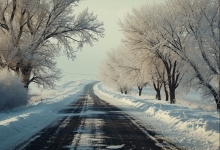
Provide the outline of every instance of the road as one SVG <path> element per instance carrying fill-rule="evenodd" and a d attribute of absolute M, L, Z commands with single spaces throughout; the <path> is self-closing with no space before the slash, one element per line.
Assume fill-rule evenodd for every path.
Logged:
<path fill-rule="evenodd" d="M 58 119 L 48 126 L 33 136 L 27 141 L 18 145 L 13 149 L 38 150 L 45 150 L 74 149 L 86 150 L 101 149 L 122 149 L 127 150 L 131 149 L 144 150 L 177 149 L 181 149 L 179 147 L 164 139 L 167 138 L 158 138 L 157 134 L 147 129 L 139 123 L 133 118 L 129 116 L 119 109 L 114 106 L 110 105 L 104 101 L 94 94 L 93 87 L 94 83 L 89 83 L 85 88 L 83 94 L 80 95 L 77 101 L 75 101 L 65 108 L 58 113 Z"/>

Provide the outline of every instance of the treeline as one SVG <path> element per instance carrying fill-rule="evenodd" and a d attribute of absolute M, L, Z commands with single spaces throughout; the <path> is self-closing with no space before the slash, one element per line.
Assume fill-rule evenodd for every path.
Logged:
<path fill-rule="evenodd" d="M 170 103 L 175 103 L 176 99 L 176 89 L 181 86 L 188 89 L 193 88 L 200 91 L 204 99 L 216 102 L 218 111 L 220 108 L 220 79 L 219 75 L 220 67 L 220 54 L 219 50 L 220 44 L 219 33 L 220 25 L 219 2 L 216 0 L 202 0 L 198 1 L 190 0 L 168 0 L 162 4 L 146 5 L 132 10 L 132 13 L 127 14 L 124 19 L 119 21 L 119 24 L 124 37 L 120 46 L 107 53 L 107 57 L 102 63 L 100 67 L 100 80 L 109 86 L 113 87 L 125 93 L 135 86 L 139 89 L 139 95 L 141 95 L 142 88 L 148 84 L 150 84 L 155 90 L 157 99 L 160 100 L 161 96 L 160 92 L 163 87 L 165 94 L 165 99 L 170 101 Z"/>

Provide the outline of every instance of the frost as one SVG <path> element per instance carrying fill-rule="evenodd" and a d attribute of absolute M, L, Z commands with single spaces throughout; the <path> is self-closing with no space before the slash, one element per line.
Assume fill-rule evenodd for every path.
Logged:
<path fill-rule="evenodd" d="M 124 36 L 123 41 L 128 47 L 137 53 L 141 50 L 150 52 L 157 55 L 157 58 L 162 58 L 161 60 L 166 63 L 165 66 L 167 74 L 167 85 L 171 86 L 175 83 L 178 87 L 181 84 L 188 89 L 190 88 L 200 90 L 204 98 L 209 101 L 215 101 L 216 104 L 219 104 L 219 76 L 220 56 L 219 49 L 220 45 L 219 38 L 219 19 L 218 14 L 219 6 L 218 1 L 214 0 L 213 1 L 207 0 L 194 1 L 190 0 L 181 0 L 177 1 L 173 0 L 168 0 L 163 4 L 147 5 L 133 9 L 132 13 L 128 14 L 123 21 L 118 21 Z M 172 70 L 166 68 L 174 68 L 174 64 L 175 60 L 178 65 L 177 69 Z M 153 58 L 149 55 L 145 59 L 146 61 Z M 176 84 L 176 80 L 181 80 L 185 81 L 180 83 Z M 176 79 L 168 77 L 176 74 Z M 139 55 L 135 55 L 136 59 L 140 59 Z M 155 73 L 152 77 L 156 78 Z M 160 90 L 159 86 L 155 88 Z M 162 72 L 162 68 L 158 69 Z M 162 65 L 156 65 L 157 67 Z"/>
<path fill-rule="evenodd" d="M 30 83 L 35 83 L 44 88 L 55 88 L 55 82 L 59 80 L 62 76 L 61 70 L 56 67 L 56 58 L 62 54 L 71 59 L 75 59 L 75 52 L 86 44 L 92 45 L 93 42 L 98 40 L 99 37 L 103 37 L 104 28 L 103 27 L 103 23 L 98 20 L 96 15 L 89 12 L 87 8 L 82 12 L 78 14 L 74 13 L 74 9 L 78 4 L 80 0 L 50 0 L 44 1 L 36 0 L 23 0 L 15 1 L 10 0 L 8 1 L 0 1 L 0 47 L 0 69 L 6 67 L 12 71 L 16 72 L 21 80 L 27 89 Z"/>
<path fill-rule="evenodd" d="M 185 105 L 177 101 L 179 103 L 171 105 L 165 101 L 157 101 L 154 97 L 151 89 L 144 89 L 142 98 L 133 92 L 128 95 L 124 95 L 114 91 L 100 83 L 93 87 L 96 95 L 110 104 L 115 106 L 123 110 L 127 114 L 131 116 L 140 122 L 140 124 L 145 126 L 149 128 L 153 128 L 155 132 L 163 135 L 174 143 L 178 143 L 187 149 L 218 149 L 219 143 L 219 114 L 216 112 L 207 111 L 206 107 L 210 106 L 210 104 L 204 105 L 202 110 L 196 106 L 198 106 L 196 103 L 192 109 L 190 105 Z M 192 101 L 192 99 L 198 103 L 203 103 L 198 97 L 200 93 L 194 93 L 189 95 L 188 99 L 184 99 L 181 101 Z M 194 95 L 197 95 L 197 99 L 194 99 Z M 157 139 L 157 136 L 153 137 Z M 163 147 L 163 145 L 159 144 Z"/>
<path fill-rule="evenodd" d="M 114 145 L 108 146 L 105 148 L 110 149 L 119 149 L 124 147 L 124 144 L 120 145 Z"/>
<path fill-rule="evenodd" d="M 0 70 L 0 96 L 1 94 L 0 103 L 0 111 L 14 108 L 15 107 L 19 107 L 19 106 L 23 107 L 27 104 L 30 97 L 27 90 L 23 88 L 23 83 L 21 83 L 19 78 L 15 75 L 13 75 L 13 72 L 10 72 L 6 69 L 2 69 L 4 70 Z"/>

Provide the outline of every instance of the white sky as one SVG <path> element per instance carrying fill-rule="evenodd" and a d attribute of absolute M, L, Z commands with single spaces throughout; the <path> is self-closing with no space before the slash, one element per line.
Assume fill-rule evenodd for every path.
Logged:
<path fill-rule="evenodd" d="M 61 81 L 65 81 L 79 79 L 97 79 L 96 75 L 98 75 L 98 68 L 100 63 L 105 57 L 105 53 L 111 49 L 117 47 L 120 42 L 122 35 L 119 30 L 120 29 L 117 23 L 118 19 L 123 19 L 124 15 L 131 11 L 133 7 L 138 7 L 144 4 L 153 2 L 158 3 L 165 1 L 163 0 L 83 0 L 77 8 L 77 11 L 82 11 L 88 7 L 90 12 L 92 11 L 98 15 L 98 19 L 104 23 L 105 33 L 105 37 L 98 40 L 100 41 L 94 43 L 92 47 L 87 45 L 80 51 L 76 53 L 76 59 L 73 61 L 69 60 L 65 57 L 59 57 L 57 66 L 62 69 L 64 73 L 64 75 Z"/>

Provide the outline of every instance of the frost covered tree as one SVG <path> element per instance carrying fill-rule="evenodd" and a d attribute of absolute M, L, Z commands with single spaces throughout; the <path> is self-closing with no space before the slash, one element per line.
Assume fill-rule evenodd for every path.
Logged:
<path fill-rule="evenodd" d="M 127 93 L 133 86 L 137 87 L 139 91 L 139 95 L 141 96 L 142 91 L 143 87 L 147 85 L 148 81 L 146 77 L 146 70 L 143 69 L 141 54 L 136 53 L 132 53 L 126 45 L 122 44 L 121 43 L 118 47 L 107 53 L 107 58 L 101 63 L 100 70 L 99 75 L 100 73 L 100 79 L 101 81 L 109 86 L 113 87 L 111 84 L 115 85 L 117 89 L 120 89 L 121 93 L 123 93 L 127 94 Z"/>
<path fill-rule="evenodd" d="M 118 56 L 116 51 L 112 50 L 112 51 L 107 52 L 107 57 L 104 59 L 99 68 L 99 78 L 102 82 L 110 87 L 111 87 L 118 90 L 122 93 L 123 93 L 127 94 L 128 88 L 128 83 L 121 79 L 123 75 L 121 72 L 120 68 L 121 60 Z"/>
<path fill-rule="evenodd" d="M 149 71 L 148 71 L 150 76 L 149 76 L 151 80 L 150 80 L 152 83 L 153 87 L 156 92 L 156 99 L 161 100 L 161 91 L 163 84 L 164 86 L 164 88 L 165 92 L 168 92 L 167 91 L 166 86 L 166 84 L 165 84 L 167 81 L 165 77 L 165 68 L 161 60 L 156 58 L 157 57 L 153 57 L 149 63 L 148 66 Z M 168 95 L 166 95 L 166 100 L 167 100 L 168 96 Z M 149 57 L 148 59 L 150 59 Z M 165 94 L 169 94 L 167 93 Z"/>
<path fill-rule="evenodd" d="M 174 52 L 189 64 L 192 69 L 194 73 L 191 73 L 190 81 L 194 78 L 195 86 L 203 91 L 203 95 L 206 99 L 210 99 L 214 100 L 219 105 L 219 86 L 215 82 L 219 82 L 219 60 L 220 62 L 219 55 L 220 51 L 219 50 L 220 45 L 219 40 L 219 4 L 217 0 L 213 0 L 209 1 L 208 0 L 194 1 L 189 0 L 185 1 L 172 1 L 167 1 L 167 13 L 169 18 L 169 23 L 167 23 L 167 27 L 159 34 L 163 35 L 161 36 L 170 35 L 165 38 L 168 42 L 164 45 Z M 166 18 L 162 20 L 165 22 L 168 18 Z M 175 17 L 172 16 L 176 13 Z"/>
<path fill-rule="evenodd" d="M 136 20 L 138 17 L 128 15 L 126 19 L 125 20 L 126 23 L 119 22 L 124 32 L 125 36 L 124 42 L 129 44 L 133 48 L 136 53 L 141 50 L 141 51 L 145 51 L 145 60 L 148 60 L 148 67 L 144 69 L 149 69 L 151 74 L 150 78 L 153 82 L 153 86 L 157 94 L 156 93 L 156 98 L 161 101 L 161 96 L 160 92 L 163 84 L 164 86 L 165 93 L 166 97 L 166 101 L 168 98 L 167 86 L 168 86 L 170 98 L 170 103 L 175 103 L 175 91 L 179 84 L 183 76 L 183 63 L 179 56 L 174 54 L 172 51 L 172 53 L 165 47 L 163 47 L 159 45 L 161 41 L 156 37 L 150 36 L 151 39 L 149 41 L 145 41 L 146 38 L 143 31 L 146 31 L 144 22 L 142 22 L 143 24 L 136 25 L 137 20 Z M 151 46 L 156 46 L 152 48 Z M 143 18 L 138 18 L 141 19 Z"/>
<path fill-rule="evenodd" d="M 30 95 L 28 95 L 28 91 L 24 88 L 23 87 L 23 83 L 19 80 L 17 76 L 12 73 L 11 71 L 6 68 L 0 70 L 0 96 L 1 94 L 0 103 L 0 111 L 14 108 L 15 107 L 22 107 L 28 104 L 28 100 L 30 99 Z"/>
<path fill-rule="evenodd" d="M 123 74 L 122 78 L 120 79 L 124 81 L 124 82 L 128 82 L 131 87 L 137 87 L 139 92 L 138 91 L 139 96 L 141 96 L 143 88 L 149 83 L 149 81 L 147 77 L 148 74 L 147 65 L 148 62 L 144 59 L 146 59 L 144 52 L 145 51 L 132 51 L 132 49 L 123 43 L 122 43 L 115 49 L 117 53 L 117 55 L 121 56 L 120 66 L 119 66 L 121 74 Z"/>
<path fill-rule="evenodd" d="M 170 51 L 180 58 L 190 67 L 188 76 L 190 81 L 194 83 L 194 87 L 203 91 L 203 95 L 207 99 L 214 100 L 219 105 L 219 67 L 220 63 L 219 54 L 219 24 L 219 2 L 216 0 L 202 0 L 198 1 L 190 0 L 168 0 L 163 4 L 151 6 L 147 5 L 133 10 L 133 12 L 126 17 L 124 21 L 119 23 L 125 36 L 125 42 L 134 48 L 132 49 L 147 49 L 155 53 L 158 49 Z"/>
<path fill-rule="evenodd" d="M 186 69 L 185 65 L 182 59 L 181 59 L 176 55 L 173 53 L 169 51 L 163 50 L 162 51 L 156 50 L 155 53 L 156 64 L 155 69 L 156 67 L 156 71 L 164 86 L 164 87 L 166 98 L 167 101 L 167 94 L 166 86 L 167 84 L 169 90 L 170 104 L 175 103 L 176 99 L 176 90 L 182 80 L 183 76 L 185 75 Z M 158 64 L 157 60 L 158 61 L 162 63 L 163 64 Z M 159 68 L 158 66 L 162 66 L 162 69 L 161 67 Z"/>
<path fill-rule="evenodd" d="M 27 88 L 32 81 L 44 87 L 54 87 L 54 81 L 58 80 L 61 76 L 61 71 L 56 68 L 56 57 L 63 54 L 71 59 L 75 59 L 75 52 L 83 47 L 84 44 L 88 44 L 92 45 L 93 42 L 98 40 L 99 37 L 103 37 L 104 28 L 102 23 L 97 20 L 97 16 L 92 13 L 89 13 L 87 9 L 77 14 L 73 9 L 78 6 L 80 0 L 48 0 L 44 1 L 38 0 L 0 0 L 0 64 L 1 68 L 7 67 L 12 70 L 15 71 Z"/>
<path fill-rule="evenodd" d="M 141 70 L 134 69 L 136 70 L 135 73 L 133 80 L 133 86 L 136 86 L 138 88 L 139 92 L 140 93 L 138 93 L 140 97 L 142 95 L 142 91 L 144 87 L 146 87 L 149 83 L 149 79 L 147 77 L 148 70 L 141 68 L 139 69 Z M 139 66 L 142 67 L 144 66 Z"/>

